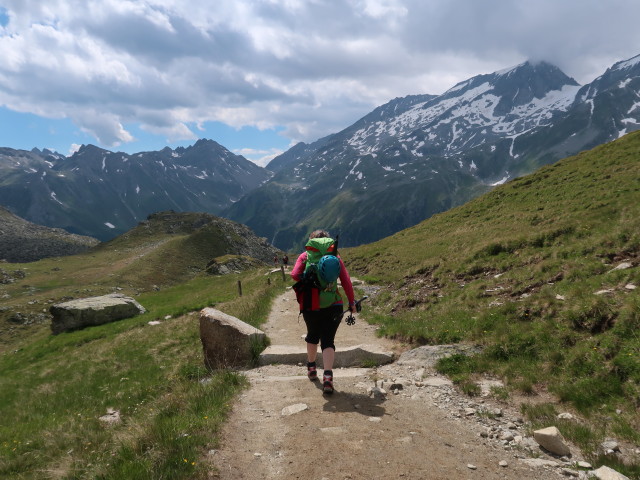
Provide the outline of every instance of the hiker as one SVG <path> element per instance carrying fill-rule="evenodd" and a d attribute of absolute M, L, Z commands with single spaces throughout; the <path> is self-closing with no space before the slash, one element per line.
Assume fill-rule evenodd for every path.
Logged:
<path fill-rule="evenodd" d="M 355 313 L 356 308 L 352 283 L 345 265 L 337 254 L 337 244 L 325 230 L 316 230 L 310 236 L 303 253 L 299 255 L 290 276 L 297 282 L 294 286 L 307 330 L 305 340 L 307 344 L 307 375 L 312 382 L 318 379 L 316 368 L 317 347 L 320 342 L 324 370 L 323 377 L 323 393 L 330 394 L 334 392 L 332 371 L 335 355 L 335 336 L 343 315 L 343 301 L 337 286 L 338 277 L 347 297 L 350 312 Z M 324 277 L 320 272 L 333 270 Z"/>
<path fill-rule="evenodd" d="M 275 266 L 277 267 L 279 263 L 279 260 L 277 255 L 274 255 L 274 260 L 273 258 L 274 263 L 274 267 Z"/>
<path fill-rule="evenodd" d="M 283 257 L 282 262 L 283 260 L 283 264 L 286 268 L 288 265 L 289 260 L 288 255 L 285 254 Z"/>

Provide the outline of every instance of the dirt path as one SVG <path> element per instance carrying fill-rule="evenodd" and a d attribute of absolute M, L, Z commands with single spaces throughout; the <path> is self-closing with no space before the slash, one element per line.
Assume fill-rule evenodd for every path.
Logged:
<path fill-rule="evenodd" d="M 456 392 L 452 385 L 427 367 L 395 363 L 374 369 L 354 368 L 334 369 L 335 394 L 323 396 L 319 383 L 307 380 L 305 366 L 276 365 L 262 367 L 246 372 L 252 384 L 236 403 L 230 418 L 223 430 L 221 449 L 211 454 L 212 477 L 227 480 L 250 479 L 303 479 L 307 480 L 362 479 L 562 479 L 559 468 L 529 465 L 520 449 L 505 445 L 498 433 L 511 430 L 516 435 L 524 435 L 522 425 L 508 420 L 506 413 L 499 412 L 496 418 L 484 418 L 468 409 L 478 411 L 494 409 L 488 398 L 474 401 Z M 298 307 L 293 293 L 289 291 L 276 300 L 265 329 L 273 344 L 304 345 L 305 322 L 298 320 Z M 388 350 L 400 347 L 387 340 L 375 337 L 375 328 L 359 318 L 354 326 L 341 325 L 336 336 L 336 348 L 360 344 L 377 344 Z M 379 399 L 366 391 L 376 384 L 385 379 L 384 388 L 398 382 L 404 387 Z M 303 403 L 308 409 L 289 415 L 283 414 L 283 408 Z"/>

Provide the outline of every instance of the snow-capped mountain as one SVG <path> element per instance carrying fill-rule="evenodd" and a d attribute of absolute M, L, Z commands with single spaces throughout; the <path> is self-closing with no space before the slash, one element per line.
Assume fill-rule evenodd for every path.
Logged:
<path fill-rule="evenodd" d="M 322 227 L 341 233 L 343 245 L 354 245 L 379 239 L 415 224 L 432 215 L 462 203 L 496 185 L 577 152 L 617 138 L 623 134 L 640 128 L 640 55 L 613 66 L 590 84 L 582 86 L 551 64 L 526 62 L 513 68 L 474 77 L 458 84 L 440 96 L 420 95 L 396 99 L 378 108 L 346 129 L 310 144 L 299 144 L 272 161 L 267 168 L 277 173 L 271 180 L 230 207 L 227 213 L 229 217 L 246 224 L 281 248 L 290 248 L 298 244 L 311 229 Z"/>
<path fill-rule="evenodd" d="M 271 173 L 241 156 L 235 155 L 212 140 L 200 140 L 190 147 L 138 153 L 133 155 L 112 152 L 90 145 L 84 146 L 71 156 L 67 157 L 47 150 L 22 151 L 5 148 L 0 149 L 0 203 L 16 214 L 32 222 L 43 225 L 63 228 L 69 232 L 88 235 L 105 240 L 125 232 L 152 213 L 163 210 L 219 212 L 268 179 Z"/>

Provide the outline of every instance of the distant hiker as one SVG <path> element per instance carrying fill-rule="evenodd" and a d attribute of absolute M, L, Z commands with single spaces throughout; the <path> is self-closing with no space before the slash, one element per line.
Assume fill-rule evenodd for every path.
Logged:
<path fill-rule="evenodd" d="M 306 336 L 308 361 L 307 366 L 307 373 L 310 380 L 314 381 L 318 379 L 316 368 L 317 345 L 321 344 L 324 371 L 323 380 L 323 393 L 330 394 L 334 392 L 332 371 L 335 355 L 335 336 L 343 315 L 343 300 L 338 289 L 337 282 L 339 278 L 349 303 L 349 311 L 355 314 L 356 310 L 352 283 L 346 267 L 338 255 L 337 244 L 325 230 L 316 230 L 310 236 L 303 253 L 299 255 L 290 276 L 297 282 L 294 287 L 307 330 Z"/>
<path fill-rule="evenodd" d="M 275 255 L 273 260 L 274 262 L 274 266 L 276 266 L 276 268 L 279 264 L 279 259 L 277 255 Z"/>
<path fill-rule="evenodd" d="M 285 254 L 282 259 L 283 264 L 286 268 L 288 265 L 289 260 L 288 255 Z"/>

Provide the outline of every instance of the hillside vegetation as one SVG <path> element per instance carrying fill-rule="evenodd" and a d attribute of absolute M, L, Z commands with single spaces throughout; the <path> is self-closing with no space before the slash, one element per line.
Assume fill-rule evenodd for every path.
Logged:
<path fill-rule="evenodd" d="M 0 423 L 0 478 L 25 479 L 62 478 L 124 479 L 204 478 L 208 469 L 201 461 L 209 449 L 217 448 L 217 431 L 235 394 L 246 384 L 242 376 L 232 372 L 208 373 L 204 368 L 197 311 L 211 305 L 257 327 L 267 317 L 271 299 L 283 291 L 285 284 L 278 274 L 267 284 L 268 265 L 218 277 L 204 273 L 207 263 L 214 259 L 222 263 L 250 252 L 251 238 L 255 238 L 255 256 L 271 259 L 276 249 L 262 244 L 262 240 L 245 233 L 245 227 L 209 215 L 166 212 L 154 215 L 128 233 L 85 254 L 24 264 L 2 264 L 3 282 L 0 286 L 0 416 L 6 420 Z M 51 336 L 49 306 L 62 300 L 115 292 L 134 296 L 147 310 L 146 315 L 73 332 Z M 99 420 L 110 409 L 118 410 L 123 422 L 109 427 Z M 241 280 L 243 296 L 239 298 L 237 282 Z"/>
<path fill-rule="evenodd" d="M 638 444 L 640 434 L 640 302 L 640 133 L 632 133 L 614 142 L 563 160 L 499 187 L 477 199 L 378 242 L 342 252 L 352 273 L 383 287 L 374 302 L 375 322 L 382 324 L 381 333 L 425 344 L 473 342 L 484 346 L 483 353 L 470 359 L 456 357 L 440 366 L 473 394 L 475 376 L 485 372 L 506 378 L 509 392 L 535 396 L 548 390 L 564 402 L 588 416 L 607 419 L 598 426 L 613 435 L 624 436 Z"/>

